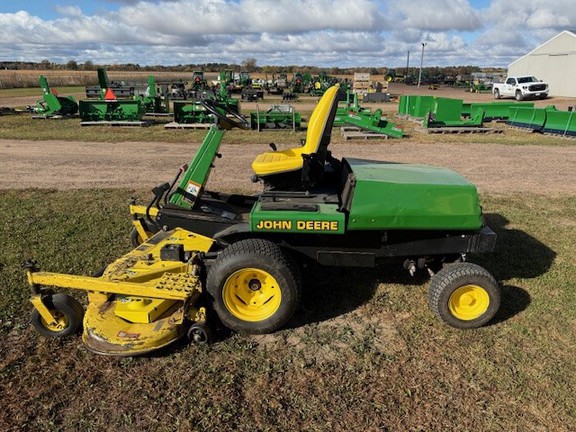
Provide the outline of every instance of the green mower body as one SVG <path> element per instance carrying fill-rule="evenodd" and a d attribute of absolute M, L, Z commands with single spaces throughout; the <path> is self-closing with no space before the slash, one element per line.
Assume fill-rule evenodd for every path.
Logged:
<path fill-rule="evenodd" d="M 348 158 L 336 159 L 328 150 L 333 122 L 336 116 L 338 85 L 327 89 L 310 118 L 306 138 L 301 147 L 260 153 L 252 164 L 253 180 L 264 184 L 262 193 L 255 195 L 227 194 L 206 190 L 208 178 L 219 157 L 224 130 L 234 127 L 250 129 L 249 123 L 231 108 L 205 99 L 200 103 L 216 120 L 189 165 L 182 166 L 173 181 L 154 188 L 152 201 L 146 206 L 132 204 L 134 250 L 110 265 L 99 278 L 41 273 L 32 262 L 26 267 L 34 308 L 33 323 L 44 335 L 63 336 L 78 330 L 82 307 L 67 298 L 52 296 L 39 285 L 85 290 L 89 292 L 89 307 L 84 322 L 84 342 L 94 351 L 116 355 L 134 355 L 165 346 L 186 333 L 191 341 L 206 343 L 210 334 L 205 307 L 214 310 L 224 326 L 243 333 L 268 333 L 281 328 L 294 315 L 304 286 L 300 268 L 313 262 L 323 266 L 373 267 L 380 263 L 400 263 L 411 275 L 422 269 L 432 276 L 428 293 L 428 303 L 434 314 L 453 327 L 472 328 L 484 325 L 494 317 L 500 305 L 500 287 L 488 271 L 475 264 L 464 262 L 468 253 L 490 252 L 495 248 L 496 235 L 484 222 L 476 188 L 459 174 L 443 168 Z M 150 343 L 141 349 L 132 341 L 144 335 Z M 130 295 L 129 303 L 117 302 L 117 294 Z M 167 323 L 165 338 L 156 331 Z M 150 316 L 157 306 L 164 309 Z"/>

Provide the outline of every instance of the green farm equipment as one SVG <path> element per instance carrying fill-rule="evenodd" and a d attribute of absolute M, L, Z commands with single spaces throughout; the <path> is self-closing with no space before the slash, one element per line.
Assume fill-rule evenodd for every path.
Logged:
<path fill-rule="evenodd" d="M 309 92 L 311 96 L 319 97 L 323 95 L 326 90 L 337 83 L 337 79 L 326 74 L 323 72 L 318 75 L 318 76 L 313 78 L 312 82 L 310 87 L 311 87 Z"/>
<path fill-rule="evenodd" d="M 238 115 L 240 114 L 240 105 L 239 100 L 228 96 L 229 79 L 232 75 L 232 71 L 224 71 L 220 73 L 219 84 L 220 88 L 218 93 L 206 93 L 200 98 L 196 100 L 183 100 L 173 101 L 174 121 L 165 125 L 165 128 L 203 128 L 208 127 L 215 122 L 216 118 L 212 112 L 206 109 L 206 103 L 204 102 L 209 100 L 216 106 L 220 109 L 225 109 L 233 112 Z"/>
<path fill-rule="evenodd" d="M 82 100 L 79 104 L 79 110 L 81 121 L 81 125 L 109 125 L 132 126 L 142 126 L 146 124 L 142 119 L 146 112 L 146 109 L 142 98 L 133 96 L 129 99 L 119 99 L 116 94 L 116 90 L 111 85 L 105 70 L 99 67 L 98 74 L 101 97 L 97 100 Z"/>
<path fill-rule="evenodd" d="M 291 92 L 296 93 L 308 93 L 310 90 L 310 86 L 312 78 L 308 72 L 304 74 L 297 72 L 294 76 L 292 81 Z"/>
<path fill-rule="evenodd" d="M 71 96 L 63 97 L 64 96 L 59 96 L 55 90 L 51 89 L 45 76 L 40 75 L 39 81 L 43 92 L 43 99 L 38 101 L 35 107 L 30 107 L 30 110 L 33 114 L 33 118 L 51 118 L 75 115 L 78 111 L 78 104 L 75 98 Z"/>
<path fill-rule="evenodd" d="M 542 130 L 543 133 L 568 137 L 576 137 L 576 112 L 573 110 L 568 111 L 552 110 L 547 110 L 546 115 L 546 121 Z"/>
<path fill-rule="evenodd" d="M 517 128 L 526 129 L 536 132 L 542 132 L 547 121 L 547 113 L 553 111 L 557 111 L 555 107 L 551 105 L 544 108 L 538 108 L 522 106 L 514 106 L 510 108 L 510 114 L 507 123 L 509 125 Z"/>
<path fill-rule="evenodd" d="M 433 109 L 428 112 L 424 119 L 423 124 L 423 128 L 454 128 L 458 127 L 463 128 L 482 127 L 484 119 L 484 112 L 481 108 L 473 113 L 469 119 L 463 119 L 462 115 L 463 109 L 463 102 L 461 99 L 441 98 L 434 98 L 434 104 Z"/>
<path fill-rule="evenodd" d="M 434 105 L 435 99 L 433 96 L 425 96 L 405 95 L 401 95 L 399 101 L 398 115 L 403 116 L 414 118 L 424 118 L 428 113 L 430 111 L 434 109 Z"/>
<path fill-rule="evenodd" d="M 387 137 L 396 138 L 401 138 L 405 136 L 404 131 L 391 122 L 384 118 L 383 118 L 381 109 L 377 109 L 372 113 L 360 113 L 350 112 L 342 118 L 343 123 L 349 125 L 356 127 L 364 131 L 367 131 L 373 134 L 383 135 Z"/>
<path fill-rule="evenodd" d="M 470 83 L 470 86 L 469 91 L 473 93 L 492 93 L 492 85 L 478 80 L 474 80 L 474 81 Z"/>
<path fill-rule="evenodd" d="M 250 123 L 251 129 L 259 131 L 266 130 L 283 130 L 292 129 L 293 131 L 300 130 L 301 124 L 301 114 L 295 111 L 294 107 L 290 105 L 273 105 L 266 111 L 260 111 L 257 105 L 257 111 L 250 113 Z"/>
<path fill-rule="evenodd" d="M 80 327 L 82 311 L 79 303 L 52 291 L 54 287 L 88 291 L 89 302 L 85 317 L 83 340 L 90 350 L 105 354 L 134 355 L 160 348 L 183 336 L 200 343 L 210 340 L 210 310 L 214 311 L 226 327 L 244 333 L 268 333 L 283 327 L 295 312 L 304 288 L 300 268 L 313 262 L 325 266 L 367 268 L 382 263 L 403 267 L 412 275 L 419 272 L 432 275 L 427 299 L 434 314 L 455 328 L 476 328 L 492 320 L 500 306 L 500 286 L 486 269 L 465 261 L 468 254 L 493 251 L 497 235 L 485 224 L 476 187 L 456 173 L 446 169 L 417 165 L 334 157 L 328 149 L 337 105 L 338 85 L 327 90 L 311 115 L 304 145 L 287 150 L 263 152 L 252 162 L 253 180 L 263 183 L 263 191 L 257 195 L 225 194 L 206 190 L 207 179 L 219 156 L 224 131 L 232 127 L 250 128 L 246 121 L 228 109 L 223 113 L 211 100 L 202 102 L 218 118 L 189 164 L 181 167 L 174 181 L 155 187 L 150 205 L 131 205 L 136 249 L 110 264 L 99 277 L 77 276 L 40 272 L 33 262 L 26 267 L 32 295 L 34 325 L 44 335 L 67 336 Z"/>
<path fill-rule="evenodd" d="M 404 131 L 382 117 L 382 109 L 377 109 L 373 113 L 371 109 L 360 107 L 358 94 L 348 90 L 346 94 L 345 100 L 339 102 L 334 121 L 333 126 L 338 127 L 342 127 L 346 125 L 371 133 L 369 136 L 384 135 L 387 137 L 400 138 L 404 136 Z M 354 136 L 366 138 L 368 136 L 359 134 L 350 133 L 346 136 L 350 137 Z"/>
<path fill-rule="evenodd" d="M 196 92 L 197 91 L 201 91 L 210 89 L 209 88 L 209 86 L 203 71 L 194 71 L 192 75 L 192 80 L 191 89 Z"/>
<path fill-rule="evenodd" d="M 518 106 L 511 109 L 511 114 L 507 124 L 512 126 L 537 132 L 566 137 L 576 137 L 576 115 L 574 110 L 563 111 L 558 109 L 554 106 L 550 105 L 545 108 L 531 108 Z"/>
<path fill-rule="evenodd" d="M 150 75 L 148 78 L 148 84 L 144 95 L 141 95 L 142 100 L 144 105 L 145 112 L 147 115 L 160 116 L 164 116 L 169 115 L 170 111 L 170 107 L 168 95 L 164 96 L 159 93 L 157 89 L 154 76 Z"/>
<path fill-rule="evenodd" d="M 490 103 L 478 103 L 464 104 L 461 114 L 464 117 L 470 117 L 472 113 L 480 110 L 484 110 L 484 121 L 504 120 L 508 120 L 512 108 L 519 107 L 534 108 L 534 102 L 492 102 Z"/>
<path fill-rule="evenodd" d="M 339 101 L 335 119 L 333 125 L 335 127 L 339 127 L 345 124 L 344 119 L 349 113 L 362 114 L 366 114 L 371 115 L 372 113 L 371 109 L 360 107 L 359 101 L 358 94 L 348 90 L 346 93 L 346 99 L 342 101 Z"/>
<path fill-rule="evenodd" d="M 98 68 L 97 71 L 99 86 L 86 86 L 86 98 L 91 99 L 93 98 L 104 99 L 105 95 L 107 89 L 112 89 L 116 97 L 122 99 L 128 99 L 133 98 L 136 94 L 135 86 L 122 82 L 109 81 L 107 74 L 104 68 Z"/>
<path fill-rule="evenodd" d="M 164 128 L 200 127 L 207 127 L 214 123 L 214 117 L 204 107 L 200 101 L 179 100 L 177 101 L 173 101 L 173 106 L 174 122 L 166 124 Z"/>
<path fill-rule="evenodd" d="M 267 94 L 274 94 L 279 95 L 283 94 L 288 87 L 288 79 L 286 74 L 279 74 L 278 77 L 272 75 L 272 82 L 268 84 L 267 89 Z"/>
<path fill-rule="evenodd" d="M 431 112 L 424 118 L 423 125 L 424 129 L 433 128 L 480 128 L 483 126 L 484 118 L 484 111 L 480 109 L 476 112 L 468 119 L 459 118 L 459 119 L 442 118 Z"/>

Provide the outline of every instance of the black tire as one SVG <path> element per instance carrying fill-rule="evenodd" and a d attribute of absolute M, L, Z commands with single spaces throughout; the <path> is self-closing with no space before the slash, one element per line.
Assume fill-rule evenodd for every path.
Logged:
<path fill-rule="evenodd" d="M 515 94 L 515 97 L 516 101 L 522 101 L 523 99 L 523 98 L 522 94 L 520 90 L 517 90 Z"/>
<path fill-rule="evenodd" d="M 130 233 L 130 239 L 131 243 L 133 246 L 135 248 L 139 247 L 143 242 L 141 237 L 136 228 L 132 228 L 131 232 Z M 146 226 L 145 230 L 149 235 L 153 235 L 154 231 L 148 226 Z"/>
<path fill-rule="evenodd" d="M 494 99 L 500 99 L 500 94 L 498 89 L 494 89 Z"/>
<path fill-rule="evenodd" d="M 43 299 L 45 306 L 58 318 L 63 319 L 64 323 L 62 329 L 50 329 L 40 315 L 37 309 L 33 309 L 31 315 L 31 323 L 42 336 L 49 337 L 65 337 L 76 333 L 81 328 L 83 319 L 84 311 L 79 302 L 69 295 L 59 293 L 48 296 Z"/>
<path fill-rule="evenodd" d="M 249 334 L 259 334 L 273 332 L 286 323 L 292 316 L 299 302 L 301 290 L 301 278 L 298 266 L 290 256 L 283 252 L 279 246 L 269 241 L 260 239 L 248 239 L 236 242 L 221 252 L 208 272 L 207 283 L 207 291 L 211 298 L 214 309 L 225 326 L 240 333 Z M 251 300 L 259 295 L 264 296 L 261 305 L 252 306 Z M 270 298 L 266 299 L 271 292 L 273 293 Z M 239 296 L 241 289 L 243 298 Z"/>
<path fill-rule="evenodd" d="M 198 345 L 205 345 L 210 343 L 212 339 L 212 333 L 210 329 L 207 325 L 200 323 L 195 323 L 190 326 L 187 332 L 187 339 L 192 343 Z"/>
<path fill-rule="evenodd" d="M 480 266 L 470 263 L 458 263 L 449 265 L 433 276 L 429 286 L 428 300 L 430 308 L 436 315 L 450 326 L 463 329 L 480 327 L 492 319 L 500 307 L 501 295 L 499 284 L 487 270 Z M 462 300 L 461 304 L 458 300 Z M 470 304 L 462 304 L 466 302 Z"/>

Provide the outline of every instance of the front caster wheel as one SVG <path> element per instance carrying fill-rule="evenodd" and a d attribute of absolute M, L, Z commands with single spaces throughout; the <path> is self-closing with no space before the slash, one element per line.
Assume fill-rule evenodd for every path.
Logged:
<path fill-rule="evenodd" d="M 210 329 L 207 325 L 199 323 L 194 323 L 196 324 L 191 325 L 187 332 L 187 337 L 190 342 L 199 345 L 204 345 L 210 343 L 212 338 L 212 334 Z"/>
<path fill-rule="evenodd" d="M 83 309 L 79 302 L 69 295 L 59 293 L 48 296 L 42 300 L 56 320 L 52 323 L 48 323 L 40 314 L 37 309 L 33 309 L 31 315 L 31 323 L 42 336 L 49 337 L 65 337 L 77 332 L 81 328 L 84 313 Z"/>
<path fill-rule="evenodd" d="M 140 246 L 144 241 L 140 234 L 136 228 L 132 228 L 131 232 L 130 233 L 130 240 L 133 247 L 136 248 Z M 154 236 L 155 232 L 148 225 L 145 229 L 145 231 L 148 237 Z"/>
<path fill-rule="evenodd" d="M 430 308 L 435 314 L 450 326 L 463 329 L 480 327 L 492 319 L 500 307 L 501 297 L 500 287 L 492 275 L 485 269 L 475 264 L 469 263 L 459 263 L 446 267 L 433 277 L 430 283 L 428 298 Z"/>

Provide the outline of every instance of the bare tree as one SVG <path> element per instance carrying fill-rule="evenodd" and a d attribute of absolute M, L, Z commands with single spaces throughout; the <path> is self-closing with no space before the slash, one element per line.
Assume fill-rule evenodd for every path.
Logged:
<path fill-rule="evenodd" d="M 253 72 L 256 68 L 257 64 L 257 60 L 254 58 L 249 58 L 244 60 L 243 60 L 241 64 L 243 70 L 247 71 L 248 72 Z"/>

